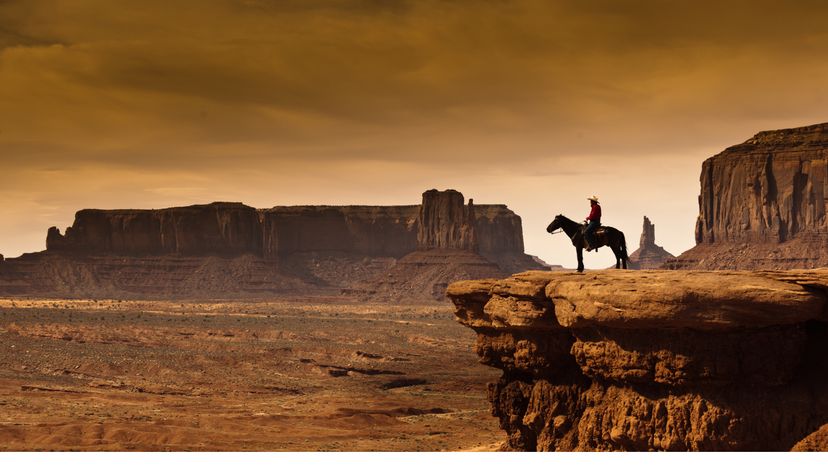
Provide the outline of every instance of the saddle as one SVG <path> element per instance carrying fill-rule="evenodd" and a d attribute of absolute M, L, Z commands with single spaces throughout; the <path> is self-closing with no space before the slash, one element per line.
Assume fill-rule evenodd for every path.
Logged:
<path fill-rule="evenodd" d="M 593 239 L 596 246 L 592 249 L 588 249 L 589 246 L 586 240 L 585 233 L 586 225 L 581 225 L 581 233 L 582 245 L 583 249 L 593 251 L 597 251 L 601 246 L 606 245 L 606 241 L 601 241 L 605 239 L 606 231 L 606 226 L 597 226 L 593 233 Z"/>

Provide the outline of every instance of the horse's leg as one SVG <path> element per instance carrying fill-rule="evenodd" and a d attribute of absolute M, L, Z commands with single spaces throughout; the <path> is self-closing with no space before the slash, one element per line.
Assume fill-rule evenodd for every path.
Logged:
<path fill-rule="evenodd" d="M 614 245 L 610 245 L 611 248 L 616 258 L 616 269 L 620 269 L 620 258 L 622 254 L 617 246 L 617 245 L 612 244 Z"/>
<path fill-rule="evenodd" d="M 584 270 L 583 257 L 583 252 L 582 247 L 578 246 L 580 247 L 576 247 L 576 254 L 578 263 L 578 267 L 577 271 L 579 272 L 583 272 Z"/>
<path fill-rule="evenodd" d="M 627 256 L 625 242 L 624 238 L 619 238 L 618 243 L 618 248 L 619 250 L 618 257 L 620 257 L 621 265 L 623 269 L 627 269 Z"/>

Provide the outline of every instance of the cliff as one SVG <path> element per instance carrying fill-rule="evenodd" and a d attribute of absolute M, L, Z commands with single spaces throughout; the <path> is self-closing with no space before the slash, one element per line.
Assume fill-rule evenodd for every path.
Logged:
<path fill-rule="evenodd" d="M 658 269 L 668 260 L 676 258 L 672 254 L 666 251 L 663 247 L 659 246 L 655 243 L 655 225 L 645 216 L 643 222 L 643 230 L 640 239 L 640 247 L 629 256 L 628 269 Z"/>
<path fill-rule="evenodd" d="M 735 269 L 816 267 L 828 265 L 828 221 L 826 217 L 826 179 L 828 175 L 828 122 L 805 127 L 763 132 L 706 160 L 703 164 L 700 179 L 699 214 L 696 226 L 697 246 L 666 265 L 671 268 Z M 748 248 L 733 248 L 734 244 Z"/>
<path fill-rule="evenodd" d="M 462 194 L 454 190 L 439 191 L 430 189 L 424 193 L 418 216 L 417 250 L 406 255 L 394 263 L 386 272 L 356 284 L 344 292 L 373 299 L 377 297 L 384 300 L 423 299 L 444 299 L 446 287 L 453 281 L 489 277 L 504 277 L 513 272 L 541 268 L 540 264 L 523 252 L 522 229 L 520 217 L 503 205 L 487 205 L 475 206 L 472 199 L 466 206 Z"/>
<path fill-rule="evenodd" d="M 259 216 L 263 232 L 262 256 L 275 257 L 304 252 L 337 251 L 369 256 L 401 257 L 417 249 L 418 217 L 419 205 L 406 206 L 318 206 L 276 207 L 261 211 Z"/>
<path fill-rule="evenodd" d="M 477 244 L 475 234 L 475 213 L 472 199 L 465 207 L 463 195 L 455 190 L 440 191 L 433 189 L 423 193 L 422 203 L 419 212 L 419 229 L 417 239 L 418 249 L 456 249 L 477 251 Z"/>
<path fill-rule="evenodd" d="M 386 207 L 364 206 L 310 206 L 282 207 L 260 210 L 238 203 L 217 203 L 153 210 L 82 210 L 77 213 L 73 224 L 63 236 L 54 226 L 47 233 L 47 250 L 51 252 L 126 255 L 168 255 L 198 256 L 207 255 L 234 256 L 246 254 L 269 257 L 312 251 L 340 251 L 376 256 L 401 256 L 416 249 L 417 217 L 418 206 L 392 206 Z"/>
<path fill-rule="evenodd" d="M 520 217 L 503 205 L 464 205 L 463 194 L 453 190 L 442 191 L 431 190 L 424 193 L 422 205 L 396 206 L 290 206 L 258 210 L 240 203 L 217 202 L 213 204 L 152 210 L 107 210 L 87 209 L 77 212 L 73 223 L 63 235 L 55 226 L 47 232 L 47 251 L 72 254 L 151 255 L 167 255 L 200 256 L 204 255 L 237 256 L 247 254 L 271 258 L 297 253 L 335 251 L 371 256 L 401 257 L 416 250 L 439 249 L 457 249 L 474 251 L 496 259 L 500 255 L 523 255 L 522 229 Z"/>
<path fill-rule="evenodd" d="M 482 363 L 503 370 L 501 377 L 487 388 L 493 411 L 508 436 L 507 449 L 548 451 L 747 450 L 787 450 L 828 422 L 828 362 L 824 357 L 828 348 L 828 271 L 752 272 L 658 271 L 606 271 L 581 274 L 561 272 L 528 272 L 499 280 L 464 281 L 451 284 L 446 292 L 455 305 L 457 320 L 477 332 L 477 352 Z"/>
<path fill-rule="evenodd" d="M 155 254 L 205 255 L 209 254 L 234 255 L 260 252 L 262 239 L 257 210 L 239 203 L 216 203 L 207 205 L 183 207 L 155 210 L 108 210 L 87 209 L 77 212 L 72 226 L 66 229 L 65 235 L 61 235 L 57 228 L 53 227 L 48 230 L 46 243 L 48 251 L 56 252 L 136 255 Z"/>
<path fill-rule="evenodd" d="M 538 267 L 524 252 L 520 217 L 503 205 L 465 205 L 463 195 L 455 190 L 424 192 L 422 205 L 392 206 L 297 206 L 257 209 L 238 203 L 217 202 L 213 204 L 150 210 L 80 210 L 63 235 L 55 226 L 47 232 L 47 251 L 4 261 L 0 273 L 0 295 L 33 293 L 52 296 L 123 297 L 163 296 L 168 297 L 221 297 L 268 293 L 295 294 L 343 292 L 386 299 L 402 299 L 398 288 L 408 290 L 409 297 L 442 299 L 448 282 L 460 279 L 505 276 L 516 271 Z"/>

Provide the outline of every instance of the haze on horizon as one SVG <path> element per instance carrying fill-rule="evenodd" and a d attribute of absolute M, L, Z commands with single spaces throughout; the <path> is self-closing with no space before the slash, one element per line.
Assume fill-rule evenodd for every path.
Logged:
<path fill-rule="evenodd" d="M 588 210 L 587 195 L 600 195 L 607 223 L 625 231 L 631 252 L 637 247 L 643 214 L 656 224 L 657 242 L 676 255 L 692 246 L 702 160 L 763 130 L 826 122 L 828 28 L 823 25 L 828 9 L 826 2 L 704 1 L 681 4 L 659 1 L 560 1 L 202 0 L 122 2 L 103 0 L 0 0 L 0 253 L 8 257 L 43 249 L 48 226 L 67 227 L 80 208 L 156 208 L 232 199 L 257 207 L 304 204 L 414 204 L 426 188 L 456 188 L 479 203 L 505 203 L 523 218 L 526 251 L 552 263 L 574 266 L 574 252 L 562 236 L 549 237 L 543 229 L 556 213 L 582 220 Z M 611 251 L 587 255 L 587 267 L 604 267 L 612 262 Z"/>

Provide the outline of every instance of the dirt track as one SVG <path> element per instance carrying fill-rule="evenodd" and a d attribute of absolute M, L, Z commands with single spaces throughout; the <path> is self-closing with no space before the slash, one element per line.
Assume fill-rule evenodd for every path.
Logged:
<path fill-rule="evenodd" d="M 486 382 L 496 378 L 494 370 L 478 364 L 473 349 L 474 333 L 454 322 L 449 306 L 404 306 L 325 303 L 311 305 L 292 302 L 187 302 L 81 301 L 0 299 L 0 450 L 119 450 L 422 451 L 496 449 L 503 437 L 485 399 Z"/>

